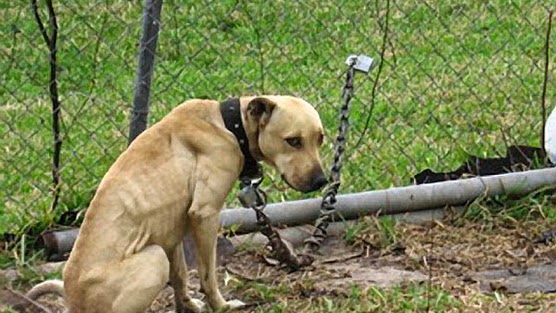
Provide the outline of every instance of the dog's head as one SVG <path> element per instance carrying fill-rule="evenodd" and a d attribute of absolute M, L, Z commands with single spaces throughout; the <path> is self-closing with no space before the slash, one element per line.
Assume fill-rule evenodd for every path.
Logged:
<path fill-rule="evenodd" d="M 319 149 L 323 141 L 323 128 L 317 111 L 307 102 L 299 98 L 284 96 L 265 96 L 248 99 L 245 120 L 250 130 L 250 147 L 253 155 L 278 169 L 282 177 L 292 188 L 304 192 L 316 191 L 326 185 L 327 180 L 323 172 L 319 155 Z"/>

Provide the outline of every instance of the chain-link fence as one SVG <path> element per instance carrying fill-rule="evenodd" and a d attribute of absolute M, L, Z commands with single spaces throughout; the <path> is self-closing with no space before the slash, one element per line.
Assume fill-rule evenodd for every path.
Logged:
<path fill-rule="evenodd" d="M 342 193 L 408 185 L 414 175 L 426 168 L 444 171 L 454 170 L 471 154 L 481 157 L 504 155 L 507 146 L 514 144 L 540 146 L 542 92 L 548 12 L 556 3 L 549 1 L 399 1 L 164 1 L 151 95 L 150 122 L 157 121 L 175 106 L 188 98 L 209 98 L 219 100 L 246 94 L 294 94 L 316 105 L 327 131 L 323 162 L 330 165 L 332 141 L 336 133 L 346 56 L 364 52 L 383 64 L 379 79 L 377 67 L 367 76 L 358 74 L 355 79 L 355 96 L 351 105 L 351 127 L 343 176 Z M 115 159 L 126 147 L 134 88 L 143 4 L 136 1 L 64 1 L 53 3 L 58 22 L 57 77 L 61 109 L 61 132 L 63 141 L 60 160 L 61 195 L 59 208 L 52 209 L 52 168 L 53 141 L 49 81 L 49 52 L 37 25 L 30 5 L 19 1 L 0 3 L 0 115 L 2 135 L 2 199 L 0 232 L 20 233 L 31 227 L 55 223 L 60 213 L 85 208 L 101 178 Z M 301 196 L 284 187 L 276 174 L 268 169 L 271 199 L 278 201 Z M 552 108 L 556 95 L 556 81 L 549 75 L 546 99 Z M 549 49 L 550 63 L 555 64 L 556 43 Z M 39 15 L 47 17 L 46 5 L 38 1 Z"/>

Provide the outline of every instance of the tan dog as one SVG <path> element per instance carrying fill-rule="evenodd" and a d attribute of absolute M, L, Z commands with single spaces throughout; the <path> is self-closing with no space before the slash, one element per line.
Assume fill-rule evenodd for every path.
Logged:
<path fill-rule="evenodd" d="M 218 101 L 190 100 L 179 106 L 159 122 L 141 134 L 115 162 L 103 179 L 87 211 L 77 240 L 63 272 L 64 281 L 48 281 L 38 285 L 28 293 L 35 298 L 46 292 L 61 292 L 63 287 L 68 308 L 74 313 L 144 312 L 169 281 L 175 292 L 177 312 L 202 311 L 202 302 L 189 297 L 187 287 L 187 272 L 182 242 L 186 231 L 191 231 L 197 248 L 198 271 L 208 304 L 214 310 L 233 309 L 245 305 L 239 300 L 225 301 L 218 288 L 215 268 L 216 238 L 219 228 L 219 213 L 227 196 L 242 170 L 244 158 L 237 139 L 225 126 Z M 327 182 L 322 170 L 318 151 L 323 139 L 323 130 L 319 116 L 313 107 L 302 99 L 287 96 L 240 97 L 241 118 L 248 140 L 250 153 L 256 159 L 276 167 L 288 184 L 299 191 L 307 192 L 319 189 Z"/>

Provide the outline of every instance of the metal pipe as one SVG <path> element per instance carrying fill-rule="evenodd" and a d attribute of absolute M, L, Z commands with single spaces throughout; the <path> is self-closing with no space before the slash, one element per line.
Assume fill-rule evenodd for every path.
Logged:
<path fill-rule="evenodd" d="M 421 210 L 463 205 L 482 196 L 486 197 L 505 194 L 510 195 L 523 195 L 543 187 L 556 186 L 556 168 L 544 169 L 443 182 L 436 183 L 341 195 L 337 197 L 336 212 L 335 219 L 351 220 L 361 216 L 378 214 L 385 215 L 390 215 Z M 274 225 L 281 225 L 294 226 L 312 223 L 319 216 L 321 198 L 311 199 L 269 204 L 265 210 Z M 224 228 L 230 228 L 236 226 L 235 234 L 243 234 L 253 232 L 258 229 L 256 215 L 251 209 L 238 208 L 236 209 L 226 209 L 221 212 L 221 223 Z M 78 229 L 57 232 L 50 232 L 43 234 L 43 239 L 48 252 L 60 254 L 68 252 L 78 234 Z"/>
<path fill-rule="evenodd" d="M 336 207 L 337 214 L 336 219 L 341 218 L 347 220 L 354 219 L 364 215 L 381 214 L 393 214 L 449 206 L 463 205 L 480 197 L 485 196 L 526 194 L 543 187 L 556 185 L 556 168 L 543 169 L 443 182 L 395 188 L 342 195 L 338 196 Z M 274 225 L 282 225 L 293 226 L 311 223 L 319 216 L 320 199 L 301 200 L 279 203 L 268 205 L 265 211 Z M 221 222 L 224 227 L 235 225 L 240 227 L 234 231 L 239 234 L 252 232 L 258 229 L 254 212 L 249 209 L 239 208 L 241 209 L 225 210 L 221 213 Z"/>
<path fill-rule="evenodd" d="M 455 212 L 459 213 L 463 212 L 464 207 L 457 207 L 452 210 L 446 210 L 443 208 L 417 211 L 394 214 L 389 216 L 395 220 L 407 223 L 420 224 L 425 224 L 434 220 L 439 220 L 443 218 L 448 214 Z M 277 230 L 281 238 L 289 242 L 295 247 L 302 245 L 306 239 L 312 235 L 314 229 L 314 225 L 302 225 Z M 265 236 L 258 232 L 251 233 L 235 236 L 230 238 L 231 243 L 236 247 L 242 244 L 247 244 L 255 246 L 262 246 L 267 244 L 268 240 Z M 346 228 L 356 223 L 355 219 L 349 221 L 335 222 L 330 224 L 327 230 L 328 236 L 339 236 L 343 234 Z"/>
<path fill-rule="evenodd" d="M 254 247 L 266 246 L 269 239 L 259 232 L 254 232 L 228 238 L 222 237 L 218 237 L 217 248 L 218 262 L 222 262 L 224 258 L 236 252 L 239 246 L 246 245 Z M 457 207 L 452 210 L 437 209 L 425 210 L 389 215 L 397 221 L 416 224 L 425 224 L 436 219 L 442 219 L 448 214 L 455 212 L 462 212 L 464 207 Z M 307 238 L 311 237 L 314 230 L 314 225 L 302 225 L 277 230 L 281 238 L 287 241 L 295 247 L 301 246 Z M 71 245 L 78 233 L 76 228 L 71 230 L 52 233 L 51 244 L 62 244 L 57 247 L 50 247 L 48 256 L 57 255 L 61 252 L 66 253 L 71 250 Z M 185 256 L 187 263 L 189 269 L 196 268 L 196 255 L 195 248 L 191 236 L 187 235 L 184 239 Z M 346 228 L 357 223 L 355 220 L 330 223 L 327 232 L 328 236 L 342 236 Z M 62 267 L 61 263 L 46 263 L 49 264 L 57 264 L 51 271 L 57 271 Z M 50 261 L 56 261 L 65 260 L 65 257 L 61 256 L 58 259 L 50 257 Z M 11 275 L 15 277 L 16 273 L 6 272 L 5 276 Z M 3 273 L 0 270 L 0 279 Z"/>

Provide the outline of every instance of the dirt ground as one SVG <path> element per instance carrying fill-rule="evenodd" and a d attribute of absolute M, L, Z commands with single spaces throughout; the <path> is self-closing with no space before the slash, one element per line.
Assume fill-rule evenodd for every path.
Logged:
<path fill-rule="evenodd" d="M 548 312 L 556 307 L 556 242 L 534 242 L 542 232 L 555 227 L 542 219 L 524 222 L 517 221 L 510 218 L 487 223 L 456 220 L 447 220 L 429 225 L 397 224 L 388 227 L 372 218 L 368 218 L 356 228 L 348 229 L 343 237 L 330 238 L 321 249 L 321 254 L 313 266 L 305 270 L 289 273 L 275 264 L 269 251 L 263 248 L 242 248 L 227 258 L 219 270 L 221 290 L 226 298 L 237 298 L 249 303 L 248 307 L 237 312 L 268 312 L 278 303 L 287 303 L 285 312 L 303 312 L 303 302 L 325 296 L 332 299 L 345 299 L 354 285 L 363 290 L 370 288 L 389 288 L 396 286 L 412 284 L 426 288 L 430 286 L 444 290 L 464 305 L 452 310 L 457 312 L 524 311 Z M 155 313 L 173 311 L 173 295 L 169 286 L 153 304 L 148 312 Z M 55 312 L 62 312 L 63 305 L 59 298 L 49 297 L 39 301 Z M 202 298 L 194 269 L 190 285 L 195 297 Z"/>

